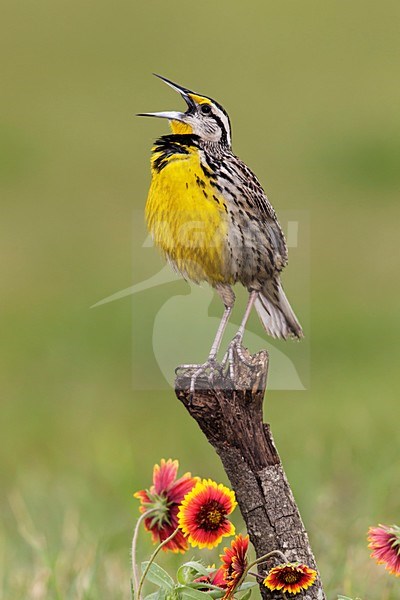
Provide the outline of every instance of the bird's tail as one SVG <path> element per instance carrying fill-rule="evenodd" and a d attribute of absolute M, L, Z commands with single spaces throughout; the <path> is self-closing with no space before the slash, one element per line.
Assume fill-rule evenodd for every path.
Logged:
<path fill-rule="evenodd" d="M 291 338 L 299 339 L 304 337 L 303 331 L 289 303 L 281 285 L 280 281 L 272 280 L 266 284 L 255 302 L 255 307 L 263 325 L 268 334 L 273 337 L 286 339 Z"/>

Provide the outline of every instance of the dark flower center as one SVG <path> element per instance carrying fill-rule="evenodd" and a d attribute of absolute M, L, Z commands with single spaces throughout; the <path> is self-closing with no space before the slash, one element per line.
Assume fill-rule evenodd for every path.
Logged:
<path fill-rule="evenodd" d="M 222 506 L 219 502 L 215 500 L 211 500 L 202 506 L 197 515 L 196 521 L 198 526 L 203 529 L 207 531 L 216 531 L 225 520 L 226 513 Z"/>
<path fill-rule="evenodd" d="M 297 583 L 301 578 L 301 573 L 289 568 L 285 568 L 279 575 L 279 579 L 280 579 L 286 584 L 290 584 Z"/>

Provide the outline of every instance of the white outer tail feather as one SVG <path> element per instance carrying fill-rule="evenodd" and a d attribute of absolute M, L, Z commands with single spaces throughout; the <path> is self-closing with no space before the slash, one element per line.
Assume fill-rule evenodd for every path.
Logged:
<path fill-rule="evenodd" d="M 295 338 L 299 339 L 304 337 L 302 329 L 289 303 L 280 283 L 279 284 L 279 305 L 268 298 L 267 294 L 260 293 L 255 302 L 255 307 L 263 325 L 268 334 L 275 338 L 281 338 L 286 339 L 291 338 Z"/>

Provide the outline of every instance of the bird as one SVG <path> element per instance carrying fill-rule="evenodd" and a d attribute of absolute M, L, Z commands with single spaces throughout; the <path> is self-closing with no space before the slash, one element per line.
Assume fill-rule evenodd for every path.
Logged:
<path fill-rule="evenodd" d="M 217 356 L 227 324 L 235 302 L 234 284 L 241 283 L 249 293 L 247 305 L 239 328 L 230 345 L 236 347 L 238 357 L 245 361 L 242 346 L 246 323 L 254 306 L 267 333 L 274 338 L 299 339 L 303 338 L 303 330 L 285 295 L 280 279 L 281 272 L 288 264 L 288 253 L 286 241 L 275 211 L 255 173 L 232 152 L 231 123 L 228 114 L 220 103 L 208 96 L 194 92 L 160 75 L 156 76 L 181 95 L 186 104 L 186 110 L 143 113 L 137 115 L 168 120 L 172 133 L 159 137 L 153 145 L 151 155 L 151 181 L 145 209 L 146 223 L 152 237 L 166 259 L 181 276 L 195 283 L 207 282 L 218 293 L 224 305 L 224 311 L 207 359 L 203 364 L 183 366 L 193 369 L 190 388 L 193 393 L 196 380 L 202 373 L 212 373 L 217 366 Z M 224 356 L 232 356 L 232 351 Z"/>

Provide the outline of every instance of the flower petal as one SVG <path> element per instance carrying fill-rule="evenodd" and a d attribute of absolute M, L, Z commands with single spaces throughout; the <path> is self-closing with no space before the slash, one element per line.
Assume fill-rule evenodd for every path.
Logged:
<path fill-rule="evenodd" d="M 178 460 L 162 459 L 159 465 L 155 465 L 153 471 L 153 483 L 148 490 L 140 490 L 133 495 L 141 501 L 139 509 L 142 514 L 149 510 L 153 511 L 144 521 L 145 528 L 151 533 L 153 543 L 158 544 L 168 538 L 178 528 L 178 508 L 186 493 L 192 489 L 199 478 L 192 478 L 188 472 L 176 481 Z M 173 538 L 162 549 L 175 552 L 184 552 L 188 547 L 188 542 L 182 531 L 178 531 Z"/>
<path fill-rule="evenodd" d="M 285 563 L 273 568 L 269 571 L 268 576 L 264 579 L 263 584 L 272 591 L 279 590 L 293 594 L 296 594 L 310 587 L 315 581 L 318 573 L 304 564 L 298 563 Z"/>
<path fill-rule="evenodd" d="M 159 493 L 168 491 L 175 481 L 179 464 L 177 460 L 173 460 L 169 459 L 166 462 L 165 459 L 161 459 L 161 465 L 154 465 L 153 472 L 153 482 L 155 491 L 158 495 Z"/>
<path fill-rule="evenodd" d="M 391 527 L 383 525 L 379 525 L 378 527 L 370 527 L 368 534 L 369 548 L 372 550 L 371 557 L 375 559 L 378 564 L 384 564 L 387 571 L 397 577 L 400 577 L 400 528 L 396 526 Z"/>
<path fill-rule="evenodd" d="M 168 492 L 168 497 L 169 501 L 178 503 L 179 504 L 187 493 L 190 492 L 199 480 L 199 477 L 192 477 L 190 472 L 186 473 L 180 478 L 173 483 Z"/>
<path fill-rule="evenodd" d="M 248 562 L 246 557 L 249 541 L 248 535 L 244 537 L 239 533 L 232 542 L 230 547 L 225 547 L 224 552 L 220 557 L 222 561 L 222 568 L 225 574 L 225 579 L 228 589 L 225 598 L 231 597 L 247 567 Z"/>
<path fill-rule="evenodd" d="M 224 536 L 233 535 L 235 530 L 233 524 L 226 518 L 234 509 L 237 503 L 236 502 L 234 493 L 222 484 L 218 484 L 210 480 L 203 480 L 197 482 L 193 489 L 185 496 L 180 506 L 178 514 L 179 524 L 183 532 L 188 538 L 189 543 L 200 548 L 212 548 L 219 544 Z"/>

